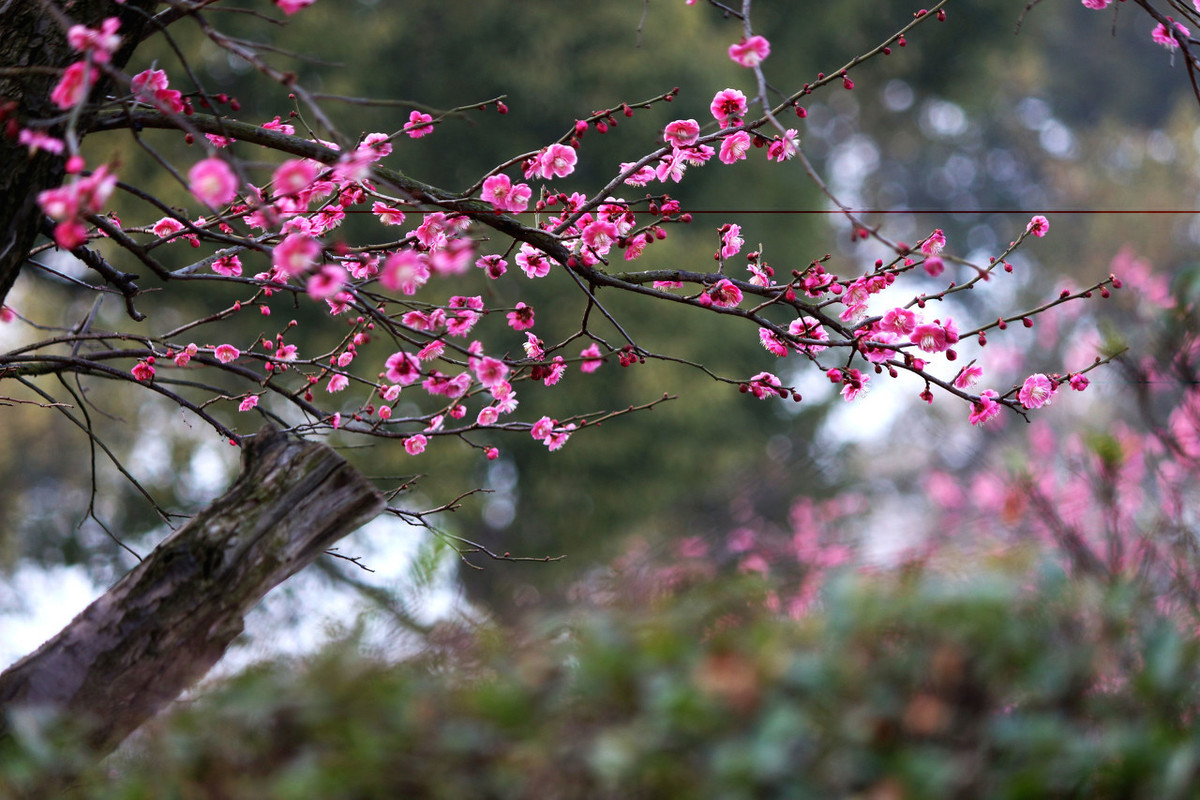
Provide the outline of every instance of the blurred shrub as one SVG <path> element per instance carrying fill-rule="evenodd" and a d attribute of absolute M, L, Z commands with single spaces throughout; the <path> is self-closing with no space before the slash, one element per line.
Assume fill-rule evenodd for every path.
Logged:
<path fill-rule="evenodd" d="M 744 580 L 713 582 L 652 602 L 618 603 L 524 630 L 446 631 L 423 656 L 401 665 L 382 664 L 344 647 L 303 663 L 264 664 L 182 703 L 63 796 L 82 798 L 344 798 L 405 797 L 669 798 L 1192 797 L 1200 764 L 1200 734 L 1195 729 L 1197 643 L 1128 586 L 1091 583 L 1050 571 L 1030 581 L 999 570 L 957 581 L 914 574 L 833 576 L 819 608 L 797 621 L 770 612 L 767 586 Z M 52 767 L 48 732 L 30 723 L 4 753 L 0 771 L 12 788 Z"/>

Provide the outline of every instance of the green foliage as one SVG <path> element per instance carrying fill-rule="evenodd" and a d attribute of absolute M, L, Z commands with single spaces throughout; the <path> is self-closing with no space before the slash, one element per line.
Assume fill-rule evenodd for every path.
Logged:
<path fill-rule="evenodd" d="M 533 630 L 485 629 L 444 635 L 435 651 L 400 666 L 373 662 L 343 649 L 306 662 L 263 664 L 181 705 L 74 790 L 76 798 L 525 797 L 583 798 L 1070 797 L 1184 797 L 1198 778 L 1200 739 L 1188 720 L 1196 703 L 1197 644 L 1128 587 L 1081 583 L 1048 571 L 1031 583 L 1000 571 L 958 580 L 935 577 L 845 574 L 832 583 L 823 610 L 798 622 L 769 613 L 770 592 L 744 580 L 710 585 L 655 603 L 593 609 Z M 27 726 L 19 756 L 8 755 L 0 775 L 31 775 L 44 761 Z"/>

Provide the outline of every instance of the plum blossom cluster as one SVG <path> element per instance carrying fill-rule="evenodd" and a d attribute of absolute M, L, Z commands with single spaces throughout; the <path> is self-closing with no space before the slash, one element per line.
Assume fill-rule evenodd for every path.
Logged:
<path fill-rule="evenodd" d="M 1106 397 L 1106 406 L 1120 406 L 1112 421 L 1098 421 L 1067 433 L 1039 421 L 1027 427 L 1022 447 L 1035 456 L 1022 458 L 1018 470 L 999 452 L 968 476 L 939 469 L 926 469 L 922 481 L 940 529 L 951 533 L 969 528 L 971 542 L 986 549 L 1016 541 L 1043 546 L 1072 573 L 1135 580 L 1156 597 L 1163 611 L 1176 617 L 1185 630 L 1193 632 L 1200 617 L 1200 576 L 1190 544 L 1196 534 L 1195 502 L 1200 468 L 1200 397 L 1190 379 L 1199 351 L 1192 336 L 1165 361 L 1148 358 L 1138 370 L 1156 376 L 1150 398 Z M 1033 375 L 1021 386 L 1022 402 L 1040 403 L 1054 394 L 1053 376 Z M 1091 413 L 1101 417 L 1112 408 Z"/>
<path fill-rule="evenodd" d="M 83 176 L 76 175 L 66 184 L 58 188 L 45 190 L 38 194 L 38 202 L 41 209 L 55 224 L 53 233 L 56 244 L 61 248 L 70 250 L 82 244 L 87 238 L 87 218 L 103 211 L 117 183 L 117 176 L 105 165 L 101 165 L 89 175 Z"/>
<path fill-rule="evenodd" d="M 170 393 L 163 372 L 217 368 L 250 384 L 240 395 L 224 397 L 242 413 L 276 413 L 281 406 L 302 418 L 298 429 L 328 428 L 399 439 L 408 454 L 419 456 L 440 436 L 456 436 L 493 459 L 499 452 L 488 440 L 495 430 L 525 431 L 554 452 L 589 423 L 587 412 L 522 422 L 517 414 L 524 392 L 549 389 L 569 380 L 592 380 L 608 360 L 625 368 L 657 358 L 622 328 L 595 291 L 602 286 L 744 324 L 766 351 L 762 363 L 724 380 L 755 399 L 802 399 L 768 364 L 792 356 L 812 362 L 849 402 L 861 397 L 879 376 L 915 375 L 929 403 L 935 386 L 968 403 L 970 422 L 980 424 L 1008 407 L 1022 413 L 1050 404 L 1060 386 L 1086 387 L 1082 374 L 1035 373 L 1020 386 L 974 389 L 991 376 L 978 364 L 953 365 L 964 346 L 983 347 L 987 334 L 1031 313 L 974 326 L 928 304 L 945 299 L 955 285 L 934 296 L 922 290 L 955 267 L 941 230 L 861 275 L 843 277 L 820 261 L 777 274 L 759 251 L 746 252 L 747 232 L 732 222 L 716 227 L 715 271 L 662 268 L 653 245 L 692 216 L 667 193 L 620 197 L 619 187 L 672 187 L 697 168 L 734 169 L 758 149 L 782 171 L 803 155 L 800 131 L 778 124 L 777 115 L 811 92 L 807 85 L 769 114 L 766 99 L 730 86 L 714 93 L 707 107 L 655 130 L 649 152 L 619 164 L 618 173 L 604 188 L 587 194 L 576 187 L 586 134 L 605 134 L 639 109 L 676 100 L 677 88 L 645 103 L 624 103 L 577 120 L 561 138 L 505 161 L 461 194 L 419 184 L 388 166 L 408 141 L 433 135 L 447 118 L 412 109 L 389 133 L 298 135 L 294 115 L 254 124 L 215 112 L 213 103 L 239 110 L 226 96 L 183 96 L 164 69 L 153 67 L 133 75 L 122 107 L 174 127 L 205 151 L 181 173 L 204 218 L 173 211 L 138 228 L 113 220 L 90 232 L 117 183 L 112 166 L 87 171 L 73 154 L 67 184 L 38 196 L 59 247 L 76 248 L 92 236 L 119 234 L 122 243 L 150 265 L 159 246 L 216 247 L 180 273 L 243 287 L 246 296 L 213 320 L 249 311 L 265 326 L 296 302 L 313 303 L 341 335 L 327 353 L 301 356 L 288 333 L 299 324 L 292 319 L 247 340 L 198 344 L 168 335 L 132 357 L 129 378 Z M 64 73 L 51 99 L 63 110 L 81 105 L 122 39 L 114 18 L 94 30 L 73 28 L 69 40 L 82 59 Z M 578 332 L 555 331 L 524 293 L 529 281 L 555 281 L 578 294 L 587 309 Z M 727 55 L 759 79 L 772 47 L 765 37 L 748 33 Z M 343 223 L 355 212 L 377 223 L 381 241 L 359 245 L 347 241 Z M 63 140 L 23 127 L 21 143 L 32 150 L 61 151 Z M 283 154 L 272 163 L 241 158 L 237 142 L 271 147 Z M 879 299 L 899 280 L 914 280 L 914 299 L 902 305 Z M 622 336 L 614 344 L 590 330 L 591 320 L 603 316 Z M 1044 237 L 1050 224 L 1038 215 L 1021 236 Z M 287 16 L 302 11 L 312 0 L 275 0 Z M 507 111 L 501 100 L 463 109 Z M 236 440 L 219 418 L 204 418 Z M 982 272 L 1000 269 L 1009 250 Z M 192 405 L 205 414 L 212 397 Z M 745 256 L 745 274 L 733 263 Z"/>
<path fill-rule="evenodd" d="M 1152 30 L 1150 35 L 1153 42 L 1169 50 L 1175 50 L 1179 48 L 1181 40 L 1186 41 L 1190 39 L 1192 34 L 1188 27 L 1169 16 L 1164 16 L 1165 22 L 1158 22 Z M 1094 10 L 1102 10 L 1110 6 L 1114 0 L 1081 0 L 1082 4 L 1087 8 Z M 1197 0 L 1193 0 L 1192 5 L 1196 13 L 1200 15 L 1200 4 Z M 1178 6 L 1182 10 L 1184 6 Z"/>
<path fill-rule="evenodd" d="M 986 375 L 977 358 L 950 373 L 964 345 L 983 354 L 990 333 L 1006 330 L 1009 321 L 1003 317 L 965 332 L 953 317 L 943 314 L 930 318 L 929 301 L 942 299 L 955 291 L 958 285 L 950 281 L 947 290 L 936 295 L 918 293 L 907 304 L 881 308 L 872 316 L 874 299 L 919 265 L 931 279 L 940 276 L 947 269 L 941 255 L 948 241 L 939 228 L 914 248 L 897 244 L 900 255 L 889 265 L 877 259 L 873 270 L 858 278 L 840 279 L 828 272 L 822 262 L 813 262 L 806 271 L 794 271 L 790 284 L 774 283 L 774 270 L 761 262 L 761 254 L 749 253 L 750 285 L 766 289 L 801 313 L 789 323 L 759 327 L 759 341 L 765 350 L 780 359 L 796 352 L 819 366 L 848 402 L 864 394 L 871 379 L 870 371 L 895 378 L 908 372 L 925 382 L 919 397 L 928 403 L 934 402 L 934 384 L 968 401 L 968 421 L 976 426 L 996 417 L 1005 406 L 1024 413 L 1048 405 L 1063 384 L 1082 392 L 1090 383 L 1082 372 L 1049 375 L 1038 373 L 1030 376 L 1020 385 L 1001 391 L 989 387 L 972 394 L 972 390 Z M 776 395 L 797 397 L 779 388 L 778 379 L 771 373 L 759 374 L 742 388 L 760 398 Z M 1122 282 L 1112 276 L 1107 280 L 1080 292 L 1063 291 L 1051 305 L 1098 295 L 1105 297 Z M 1019 238 L 1003 256 L 975 274 L 978 281 L 1001 267 L 1000 275 L 1012 270 L 1005 258 L 1020 244 Z M 1040 214 L 1028 223 L 1024 236 L 1043 237 L 1050 225 Z M 1017 315 L 1024 327 L 1032 327 L 1032 313 Z M 724 238 L 741 233 L 732 226 L 721 230 Z M 835 318 L 829 313 L 841 306 Z M 838 362 L 828 365 L 831 356 Z"/>

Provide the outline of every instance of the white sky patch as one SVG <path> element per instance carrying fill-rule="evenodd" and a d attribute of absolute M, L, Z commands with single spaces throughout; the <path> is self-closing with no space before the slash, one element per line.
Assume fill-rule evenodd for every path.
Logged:
<path fill-rule="evenodd" d="M 875 375 L 872 368 L 864 369 L 859 365 L 864 374 L 871 377 L 866 393 L 849 402 L 843 400 L 835 404 L 822 426 L 830 439 L 862 444 L 880 440 L 889 434 L 900 415 L 913 412 L 910 403 L 917 400 L 916 396 L 921 390 L 919 382 L 906 378 L 903 374 L 897 379 L 890 378 L 885 371 L 882 375 Z"/>
<path fill-rule="evenodd" d="M 92 583 L 84 566 L 58 566 L 47 569 L 33 564 L 17 565 L 9 580 L 0 584 L 0 616 L 4 617 L 0 629 L 0 671 L 36 649 L 60 630 L 102 593 L 103 589 Z"/>
<path fill-rule="evenodd" d="M 877 169 L 880 163 L 880 152 L 871 138 L 860 134 L 856 134 L 834 148 L 829 160 L 830 181 L 832 192 L 850 206 L 861 204 L 858 199 L 864 180 Z"/>
<path fill-rule="evenodd" d="M 968 116 L 962 107 L 950 101 L 938 99 L 932 99 L 923 104 L 920 117 L 920 126 L 927 135 L 933 138 L 949 139 L 958 137 L 967 132 L 969 124 Z"/>
<path fill-rule="evenodd" d="M 886 85 L 883 92 L 883 101 L 885 106 L 889 111 L 898 112 L 906 111 L 914 104 L 915 94 L 912 88 L 906 81 L 899 79 L 892 79 Z"/>

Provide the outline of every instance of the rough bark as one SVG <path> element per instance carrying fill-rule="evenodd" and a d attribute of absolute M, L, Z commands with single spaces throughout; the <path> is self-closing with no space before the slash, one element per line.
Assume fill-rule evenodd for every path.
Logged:
<path fill-rule="evenodd" d="M 0 739 L 4 738 L 4 713 L 19 707 L 45 708 L 82 723 L 97 753 L 109 753 L 124 738 L 207 672 L 241 631 L 245 614 L 272 588 L 314 560 L 333 543 L 377 515 L 385 505 L 381 496 L 359 472 L 326 446 L 289 437 L 268 425 L 245 447 L 242 474 L 228 492 L 164 541 L 143 561 L 50 641 L 0 675 Z"/>
<path fill-rule="evenodd" d="M 50 92 L 59 79 L 44 68 L 63 69 L 81 57 L 69 47 L 62 25 L 44 7 L 50 0 L 0 0 L 0 68 L 33 68 L 28 72 L 8 72 L 0 75 L 0 103 L 15 102 L 15 118 L 22 124 L 65 117 L 50 101 Z M 31 157 L 15 138 L 0 134 L 0 306 L 17 277 L 29 251 L 36 239 L 42 216 L 36 202 L 38 192 L 61 184 L 65 159 L 42 151 Z M 147 14 L 158 4 L 157 0 L 133 0 L 123 5 L 111 0 L 75 0 L 68 12 L 71 19 L 94 28 L 107 16 L 119 16 L 125 45 L 115 54 L 111 65 L 121 70 L 131 56 L 146 24 Z M 96 85 L 93 98 L 113 89 L 106 79 Z M 61 123 L 43 129 L 60 136 L 65 127 Z M 52 5 L 62 8 L 63 0 L 56 0 Z"/>

